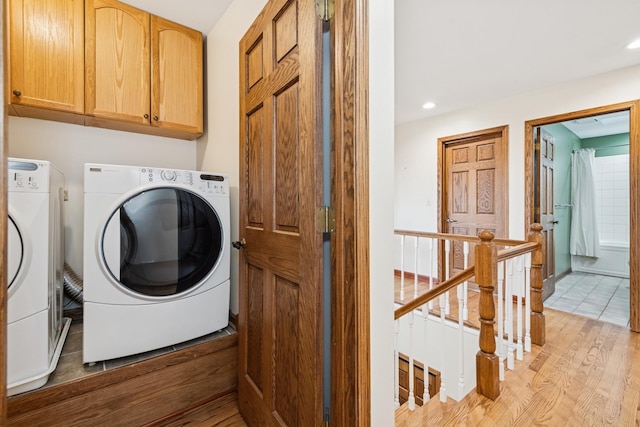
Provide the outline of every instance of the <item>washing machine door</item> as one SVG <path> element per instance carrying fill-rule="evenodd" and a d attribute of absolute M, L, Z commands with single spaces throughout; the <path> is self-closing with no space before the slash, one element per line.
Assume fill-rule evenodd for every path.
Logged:
<path fill-rule="evenodd" d="M 9 296 L 18 287 L 19 277 L 25 267 L 26 250 L 25 241 L 19 227 L 11 214 L 8 218 L 8 226 L 7 247 L 8 251 L 7 262 L 7 266 L 8 278 L 7 276 L 8 292 Z"/>
<path fill-rule="evenodd" d="M 112 214 L 106 224 L 101 242 L 104 263 L 109 273 L 126 291 L 153 298 L 165 298 L 193 291 L 214 271 L 221 257 L 223 248 L 223 229 L 219 216 L 208 202 L 197 194 L 182 188 L 168 187 L 159 187 L 137 193 L 122 203 Z"/>

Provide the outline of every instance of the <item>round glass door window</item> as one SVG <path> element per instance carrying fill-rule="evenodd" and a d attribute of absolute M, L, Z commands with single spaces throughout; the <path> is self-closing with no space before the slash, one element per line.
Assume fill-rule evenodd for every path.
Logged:
<path fill-rule="evenodd" d="M 109 218 L 102 237 L 102 252 L 107 269 L 114 279 L 130 291 L 152 297 L 163 297 L 175 295 L 192 290 L 202 282 L 215 267 L 222 253 L 223 247 L 222 225 L 218 216 L 209 203 L 194 193 L 178 188 L 155 188 L 137 194 L 125 201 Z"/>
<path fill-rule="evenodd" d="M 8 277 L 7 286 L 10 291 L 13 284 L 14 285 L 24 263 L 24 245 L 21 234 L 13 218 L 9 216 L 8 226 L 7 247 L 8 251 L 7 262 Z"/>

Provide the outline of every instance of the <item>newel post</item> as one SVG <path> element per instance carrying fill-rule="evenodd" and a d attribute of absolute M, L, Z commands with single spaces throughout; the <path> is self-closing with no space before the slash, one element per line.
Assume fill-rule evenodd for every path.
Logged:
<path fill-rule="evenodd" d="M 497 280 L 497 250 L 493 241 L 494 235 L 485 229 L 478 235 L 482 242 L 475 247 L 475 281 L 480 289 L 479 307 L 480 325 L 479 351 L 476 356 L 476 367 L 477 393 L 494 400 L 500 395 L 499 384 L 499 357 L 495 354 L 496 344 L 494 332 L 495 314 L 495 309 L 493 295 Z"/>
<path fill-rule="evenodd" d="M 528 241 L 538 243 L 538 248 L 531 254 L 531 268 L 530 272 L 531 294 L 531 340 L 533 344 L 542 346 L 545 342 L 545 320 L 542 295 L 543 293 L 543 275 L 542 271 L 544 256 L 544 239 L 541 232 L 543 228 L 541 224 L 535 223 L 530 226 L 530 231 L 528 235 Z"/>

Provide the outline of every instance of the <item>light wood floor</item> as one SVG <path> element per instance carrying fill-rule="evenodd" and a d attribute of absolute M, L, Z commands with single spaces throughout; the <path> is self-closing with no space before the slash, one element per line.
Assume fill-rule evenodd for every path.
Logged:
<path fill-rule="evenodd" d="M 216 400 L 186 413 L 179 417 L 165 422 L 152 424 L 153 427 L 180 427 L 184 426 L 203 427 L 246 427 L 247 425 L 239 413 L 237 401 L 237 393 L 231 393 Z"/>
<path fill-rule="evenodd" d="M 515 371 L 507 371 L 504 382 L 500 385 L 501 395 L 493 402 L 472 392 L 460 402 L 451 401 L 443 405 L 437 398 L 411 412 L 404 406 L 396 411 L 396 427 L 429 426 L 606 426 L 640 426 L 640 334 L 631 332 L 628 328 L 568 313 L 546 309 L 547 341 L 543 347 L 535 347 L 531 353 L 525 354 L 524 361 L 517 363 Z"/>
<path fill-rule="evenodd" d="M 413 278 L 409 279 L 405 279 L 404 292 L 404 298 L 402 298 L 401 291 L 401 280 L 399 276 L 395 276 L 394 301 L 398 304 L 406 303 L 423 294 L 429 289 L 429 285 L 427 281 L 421 279 L 418 283 L 417 290 Z M 468 318 L 465 322 L 466 325 L 472 327 L 480 329 L 479 302 L 479 293 L 477 290 L 469 289 L 467 295 L 467 302 Z M 459 307 L 457 295 L 457 290 L 454 289 L 448 292 L 449 296 L 450 312 L 446 317 L 453 322 L 457 322 Z M 434 316 L 440 316 L 438 298 L 435 298 L 433 306 L 434 308 L 429 311 Z M 497 307 L 497 297 L 494 297 L 494 307 Z M 514 330 L 516 330 L 516 319 L 514 319 Z M 514 302 L 514 310 L 517 305 Z M 437 287 L 437 284 L 433 286 Z"/>

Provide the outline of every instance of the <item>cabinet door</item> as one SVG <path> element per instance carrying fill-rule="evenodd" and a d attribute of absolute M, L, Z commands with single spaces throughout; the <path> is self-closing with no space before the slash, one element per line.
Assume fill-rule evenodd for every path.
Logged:
<path fill-rule="evenodd" d="M 185 131 L 194 134 L 203 134 L 203 90 L 202 53 L 203 49 L 202 34 L 198 31 L 190 29 L 158 17 L 152 15 L 151 21 L 152 59 L 151 67 L 152 71 L 151 98 L 152 124 L 161 128 Z"/>
<path fill-rule="evenodd" d="M 84 113 L 84 0 L 9 0 L 10 16 L 9 21 L 10 83 L 7 95 L 10 103 L 15 105 L 16 111 L 21 106 L 30 106 L 65 112 Z"/>
<path fill-rule="evenodd" d="M 149 54 L 150 50 L 149 29 L 149 14 L 143 11 L 113 0 L 86 0 L 86 114 L 91 116 L 134 123 L 145 124 L 150 123 L 150 79 Z"/>

